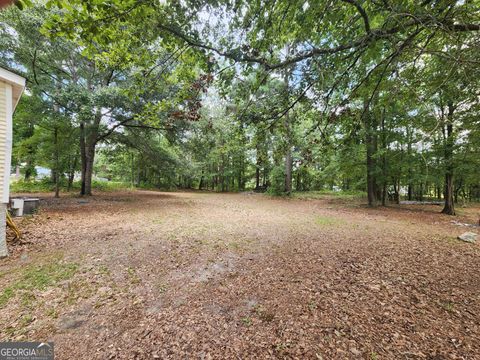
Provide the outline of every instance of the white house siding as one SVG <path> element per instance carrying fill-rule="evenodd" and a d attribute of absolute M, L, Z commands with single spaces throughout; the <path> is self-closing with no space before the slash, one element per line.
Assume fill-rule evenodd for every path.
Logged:
<path fill-rule="evenodd" d="M 0 67 L 0 189 L 1 193 L 0 198 L 0 257 L 8 255 L 7 250 L 5 236 L 5 231 L 6 225 L 5 221 L 7 204 L 9 200 L 9 189 L 12 143 L 12 118 L 13 112 L 20 98 L 25 86 L 25 78 L 4 69 Z"/>
<path fill-rule="evenodd" d="M 1 226 L 3 226 L 2 230 L 0 232 L 0 258 L 7 256 L 8 254 L 6 243 L 6 233 L 4 229 L 5 229 L 6 223 L 6 214 L 7 204 L 1 203 L 0 204 L 0 222 Z"/>
<path fill-rule="evenodd" d="M 9 188 L 10 166 L 11 157 L 12 139 L 12 86 L 4 82 L 0 81 L 0 149 L 3 149 L 0 152 L 0 188 L 2 191 L 2 195 L 0 199 L 0 202 L 8 203 L 9 199 Z"/>
<path fill-rule="evenodd" d="M 0 189 L 5 189 L 5 183 L 9 183 L 9 177 L 5 177 L 5 168 L 7 152 L 4 150 L 7 144 L 8 123 L 7 120 L 7 110 L 11 105 L 11 94 L 9 99 L 7 96 L 7 87 L 11 91 L 11 85 L 5 83 L 0 80 Z M 3 194 L 0 200 L 0 258 L 7 255 L 5 227 L 5 220 L 6 204 Z M 10 105 L 6 103 L 10 101 Z"/>

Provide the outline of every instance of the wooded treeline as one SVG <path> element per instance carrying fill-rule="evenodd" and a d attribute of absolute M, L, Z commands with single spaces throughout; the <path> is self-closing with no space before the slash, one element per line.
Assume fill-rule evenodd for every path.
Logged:
<path fill-rule="evenodd" d="M 71 187 L 75 172 L 81 173 L 81 194 L 90 195 L 93 172 L 99 177 L 128 182 L 136 186 L 207 189 L 218 191 L 266 190 L 274 194 L 323 189 L 367 192 L 370 206 L 407 199 L 412 200 L 438 199 L 445 202 L 443 213 L 454 214 L 454 202 L 480 200 L 480 124 L 479 109 L 480 1 L 277 1 L 185 1 L 181 2 L 135 1 L 50 1 L 46 8 L 35 4 L 22 10 L 11 8 L 0 13 L 1 64 L 26 76 L 29 86 L 15 116 L 14 163 L 22 163 L 26 180 L 31 177 L 35 164 L 49 167 L 58 190 L 62 179 Z"/>

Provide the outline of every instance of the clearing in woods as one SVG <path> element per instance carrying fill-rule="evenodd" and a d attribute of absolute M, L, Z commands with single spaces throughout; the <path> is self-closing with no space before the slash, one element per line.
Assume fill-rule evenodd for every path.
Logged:
<path fill-rule="evenodd" d="M 21 220 L 25 244 L 11 247 L 12 256 L 0 263 L 0 278 L 3 286 L 0 295 L 0 339 L 47 339 L 55 341 L 57 359 L 75 359 L 139 358 L 275 358 L 470 359 L 480 356 L 480 248 L 478 244 L 467 244 L 454 239 L 466 229 L 453 224 L 450 217 L 439 214 L 436 206 L 409 206 L 368 209 L 354 202 L 328 198 L 317 200 L 274 199 L 258 194 L 221 194 L 196 192 L 168 193 L 136 191 L 101 194 L 87 200 L 76 198 L 44 199 L 41 214 Z M 459 221 L 473 222 L 479 207 L 460 209 Z"/>

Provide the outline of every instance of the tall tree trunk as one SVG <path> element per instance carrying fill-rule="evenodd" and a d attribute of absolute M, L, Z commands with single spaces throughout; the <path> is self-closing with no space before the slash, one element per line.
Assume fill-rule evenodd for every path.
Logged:
<path fill-rule="evenodd" d="M 72 187 L 73 187 L 73 183 L 75 175 L 75 172 L 78 160 L 78 156 L 76 155 L 74 156 L 73 157 L 73 161 L 71 155 L 69 158 L 67 175 L 67 192 L 71 191 Z"/>
<path fill-rule="evenodd" d="M 302 190 L 301 175 L 301 168 L 299 167 L 297 171 L 296 184 L 296 189 L 297 191 L 301 191 Z"/>
<path fill-rule="evenodd" d="M 292 169 L 293 165 L 292 152 L 292 134 L 291 125 L 289 119 L 289 112 L 287 111 L 284 118 L 284 123 L 286 134 L 286 142 L 285 165 L 285 193 L 290 194 L 292 190 Z M 284 75 L 285 89 L 285 100 L 287 107 L 290 101 L 289 97 L 290 93 L 289 82 L 290 73 L 291 69 L 286 67 Z M 285 50 L 287 57 L 290 53 L 291 48 L 289 43 L 287 44 Z"/>
<path fill-rule="evenodd" d="M 382 202 L 382 206 L 386 206 L 387 202 L 387 186 L 386 181 L 383 181 L 382 192 L 382 199 L 381 197 Z"/>
<path fill-rule="evenodd" d="M 291 148 L 292 147 L 288 146 L 285 158 L 285 192 L 289 194 L 292 190 L 292 167 L 293 163 L 292 158 Z"/>
<path fill-rule="evenodd" d="M 81 166 L 81 186 L 80 195 L 86 195 L 85 191 L 86 177 L 86 149 L 85 128 L 85 123 L 81 121 L 80 126 L 80 144 Z"/>
<path fill-rule="evenodd" d="M 81 160 L 82 164 L 81 169 L 81 190 L 80 194 L 83 196 L 92 196 L 92 184 L 93 168 L 95 152 L 95 143 L 85 143 L 85 141 L 81 141 Z"/>
<path fill-rule="evenodd" d="M 224 158 L 224 154 L 222 154 L 221 159 L 220 176 L 221 188 L 221 192 L 224 192 L 225 190 L 225 183 L 224 166 L 225 159 Z"/>
<path fill-rule="evenodd" d="M 59 184 L 60 180 L 60 175 L 59 166 L 60 168 L 59 159 L 58 136 L 58 129 L 56 126 L 54 129 L 54 138 L 55 158 L 55 198 L 59 198 L 59 194 L 60 188 Z"/>
<path fill-rule="evenodd" d="M 243 183 L 243 179 L 242 168 L 239 168 L 237 175 L 237 183 L 238 191 L 242 191 L 244 190 Z"/>
<path fill-rule="evenodd" d="M 92 184 L 93 168 L 96 145 L 99 138 L 99 128 L 102 117 L 101 111 L 97 109 L 94 115 L 93 120 L 88 126 L 85 122 L 81 122 L 80 127 L 80 144 L 82 167 L 82 180 L 81 195 L 92 196 Z"/>
<path fill-rule="evenodd" d="M 82 181 L 82 189 L 84 189 L 84 193 L 81 195 L 91 196 L 92 194 L 92 186 L 93 168 L 95 152 L 95 144 L 89 144 L 88 148 L 86 149 L 85 168 L 85 174 L 84 181 Z"/>
<path fill-rule="evenodd" d="M 377 145 L 376 122 L 374 116 L 371 115 L 367 107 L 364 112 L 365 119 L 364 120 L 365 127 L 366 145 L 367 155 L 366 153 L 367 176 L 367 185 L 368 205 L 371 207 L 377 207 L 377 194 L 376 171 L 376 161 L 375 157 L 377 150 Z"/>
<path fill-rule="evenodd" d="M 382 206 L 386 206 L 387 200 L 387 164 L 386 154 L 387 148 L 387 138 L 385 126 L 385 108 L 383 108 L 382 113 L 381 127 L 382 129 L 382 178 L 383 176 L 382 183 L 382 190 L 381 194 Z"/>
<path fill-rule="evenodd" d="M 396 204 L 399 204 L 400 202 L 400 197 L 399 193 L 400 181 L 398 181 L 395 179 L 393 179 L 394 194 L 393 199 Z"/>
<path fill-rule="evenodd" d="M 204 178 L 204 172 L 202 168 L 202 170 L 201 175 L 199 183 L 198 190 L 202 190 L 203 186 Z"/>
<path fill-rule="evenodd" d="M 258 148 L 257 150 L 257 155 L 256 166 L 256 170 L 255 174 L 256 184 L 255 188 L 258 190 L 260 187 L 260 160 L 258 156 Z"/>
<path fill-rule="evenodd" d="M 375 166 L 375 161 L 373 157 L 374 153 L 372 149 L 371 139 L 367 138 L 367 185 L 368 205 L 374 208 L 377 204 L 376 191 Z"/>
<path fill-rule="evenodd" d="M 452 175 L 448 173 L 449 174 L 445 174 L 445 178 L 444 203 L 444 207 L 442 211 L 442 213 L 450 215 L 455 215 L 454 205 L 453 192 L 453 177 Z"/>
<path fill-rule="evenodd" d="M 407 125 L 407 149 L 408 175 L 408 185 L 407 196 L 407 200 L 412 201 L 413 199 L 414 186 L 413 185 L 413 173 L 411 165 L 413 162 L 411 159 L 412 145 L 412 141 L 411 137 L 412 137 L 410 128 Z"/>
<path fill-rule="evenodd" d="M 70 171 L 68 175 L 67 190 L 67 192 L 71 191 L 72 187 L 73 187 L 73 183 L 75 174 L 74 170 L 72 171 Z"/>
<path fill-rule="evenodd" d="M 135 185 L 135 161 L 133 152 L 131 153 L 130 154 L 130 178 L 131 187 L 134 187 Z"/>
<path fill-rule="evenodd" d="M 27 145 L 27 153 L 25 170 L 24 179 L 26 181 L 30 180 L 30 178 L 34 173 L 35 168 L 34 161 L 35 151 L 34 147 L 30 144 L 31 145 Z M 25 135 L 29 138 L 34 135 L 34 127 L 33 122 L 29 122 L 28 131 Z"/>
<path fill-rule="evenodd" d="M 445 149 L 444 153 L 445 159 L 445 188 L 444 197 L 445 203 L 443 208 L 442 213 L 450 215 L 455 215 L 453 192 L 454 192 L 453 181 L 454 174 L 453 173 L 453 148 L 454 144 L 453 123 L 453 113 L 455 108 L 452 103 L 448 103 L 448 110 L 446 130 L 445 139 Z"/>
<path fill-rule="evenodd" d="M 459 181 L 457 176 L 456 185 L 454 191 L 454 203 L 457 204 L 458 204 L 459 195 L 461 191 L 463 188 L 463 178 L 459 178 L 461 179 Z"/>

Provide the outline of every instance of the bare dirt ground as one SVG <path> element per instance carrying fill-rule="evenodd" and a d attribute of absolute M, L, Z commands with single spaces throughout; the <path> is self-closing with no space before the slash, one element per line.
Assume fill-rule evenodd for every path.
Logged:
<path fill-rule="evenodd" d="M 254 194 L 172 193 L 139 191 L 103 194 L 87 199 L 73 197 L 43 200 L 40 214 L 19 221 L 26 244 L 10 246 L 12 257 L 0 261 L 0 340 L 54 340 L 57 359 L 266 359 L 270 358 L 327 359 L 480 359 L 480 244 L 462 243 L 455 238 L 463 232 L 480 230 L 453 225 L 451 217 L 439 214 L 439 206 L 409 206 L 368 209 L 352 201 L 343 202 L 330 198 L 319 200 L 274 199 Z M 458 222 L 478 222 L 479 207 L 459 209 Z"/>

